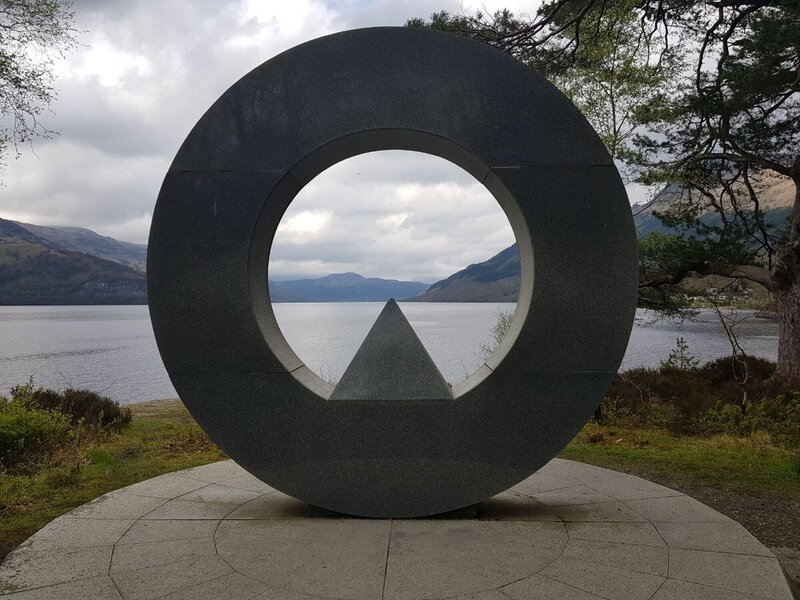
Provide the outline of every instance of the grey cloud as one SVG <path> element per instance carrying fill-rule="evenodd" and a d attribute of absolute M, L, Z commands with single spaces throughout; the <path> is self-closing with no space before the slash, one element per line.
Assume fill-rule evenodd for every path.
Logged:
<path fill-rule="evenodd" d="M 349 10 L 346 14 L 346 21 L 349 28 L 389 25 L 404 25 L 410 18 L 427 18 L 434 12 L 445 10 L 455 13 L 461 12 L 465 7 L 464 2 L 456 0 L 442 0 L 438 2 L 432 2 L 425 0 L 405 0 L 401 2 L 390 0 L 377 0 L 373 2 L 358 2 L 350 3 Z"/>
<path fill-rule="evenodd" d="M 464 6 L 459 0 L 413 0 L 406 2 L 351 0 L 324 3 L 320 0 L 296 0 L 291 3 L 253 3 L 256 8 L 286 12 L 286 24 L 269 16 L 244 18 L 244 2 L 166 0 L 160 3 L 77 0 L 74 4 L 82 45 L 59 69 L 60 96 L 45 124 L 62 133 L 53 140 L 36 143 L 38 158 L 27 151 L 20 161 L 11 160 L 3 176 L 5 187 L 0 190 L 0 216 L 25 219 L 35 223 L 86 226 L 121 239 L 146 242 L 151 212 L 164 174 L 185 135 L 210 104 L 243 74 L 288 47 L 333 31 L 357 27 L 404 24 L 407 19 L 443 9 L 458 11 Z M 286 219 L 305 211 L 330 213 L 328 225 L 315 234 L 281 232 L 272 250 L 271 274 L 284 278 L 351 270 L 367 275 L 433 281 L 472 262 L 486 259 L 514 241 L 505 218 L 488 193 L 469 175 L 444 161 L 413 153 L 391 156 L 382 153 L 359 157 L 335 167 L 321 185 L 311 184 L 287 212 Z M 301 28 L 295 14 L 308 6 L 308 17 Z"/>
<path fill-rule="evenodd" d="M 497 203 L 488 191 L 465 172 L 439 158 L 415 153 L 394 151 L 375 153 L 353 158 L 333 167 L 313 181 L 300 193 L 285 215 L 285 221 L 303 213 L 324 214 L 328 217 L 324 226 L 314 234 L 280 230 L 272 247 L 270 273 L 277 279 L 324 275 L 343 265 L 358 264 L 360 274 L 375 276 L 383 276 L 432 282 L 472 263 L 482 261 L 514 242 L 508 221 Z M 374 177 L 376 171 L 380 172 L 390 164 L 406 175 L 399 179 Z M 359 172 L 370 175 L 363 180 L 353 176 Z M 392 222 L 391 217 L 403 215 L 402 221 Z"/>

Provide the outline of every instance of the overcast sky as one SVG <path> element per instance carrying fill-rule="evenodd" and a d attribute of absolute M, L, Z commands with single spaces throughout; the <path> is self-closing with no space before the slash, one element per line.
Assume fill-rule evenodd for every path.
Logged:
<path fill-rule="evenodd" d="M 486 0 L 473 5 L 457 0 L 244 0 L 240 1 L 198 0 L 126 1 L 74 0 L 74 8 L 82 46 L 57 65 L 59 98 L 42 122 L 61 134 L 52 141 L 39 141 L 18 160 L 9 158 L 0 195 L 0 217 L 38 224 L 83 226 L 122 240 L 146 243 L 153 208 L 164 173 L 183 139 L 207 107 L 235 81 L 263 61 L 301 42 L 344 29 L 382 25 L 402 25 L 410 17 L 427 17 L 432 11 L 507 7 L 518 12 L 533 13 L 538 2 Z M 488 192 L 465 172 L 441 159 L 408 152 L 384 152 L 353 158 L 329 169 L 306 187 L 285 216 L 274 245 L 270 273 L 279 278 L 315 276 L 351 270 L 366 275 L 432 282 L 472 263 L 482 261 L 514 242 L 506 217 Z M 453 214 L 464 215 L 454 223 Z"/>

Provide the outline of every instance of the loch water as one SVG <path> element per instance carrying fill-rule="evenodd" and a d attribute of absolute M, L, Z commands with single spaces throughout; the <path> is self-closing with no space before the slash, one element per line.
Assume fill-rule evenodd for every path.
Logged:
<path fill-rule="evenodd" d="M 176 395 L 160 360 L 146 306 L 23 306 L 19 307 L 0 307 L 0 395 L 33 376 L 37 384 L 58 388 L 84 387 L 101 392 L 122 403 L 136 403 Z M 382 308 L 384 303 L 287 303 L 273 305 L 280 327 L 290 345 L 309 367 L 326 379 L 335 381 L 341 376 Z M 482 303 L 401 303 L 401 308 L 442 373 L 449 382 L 461 380 L 482 362 L 481 344 L 489 343 L 491 328 L 495 324 L 499 310 L 513 310 L 514 304 Z M 644 366 L 656 366 L 669 355 L 679 336 L 686 340 L 691 354 L 704 362 L 730 353 L 730 345 L 716 315 L 711 310 L 701 310 L 694 320 L 657 319 L 646 311 L 639 309 L 622 369 Z M 740 343 L 747 353 L 773 360 L 777 357 L 777 326 L 774 321 L 752 317 L 752 311 L 737 311 L 738 317 L 747 317 L 737 328 Z"/>

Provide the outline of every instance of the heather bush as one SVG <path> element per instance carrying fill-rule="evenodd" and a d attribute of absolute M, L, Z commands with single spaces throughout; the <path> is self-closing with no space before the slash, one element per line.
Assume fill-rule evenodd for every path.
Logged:
<path fill-rule="evenodd" d="M 732 404 L 721 404 L 701 416 L 697 421 L 697 429 L 705 433 L 722 433 L 738 435 L 751 435 L 757 432 L 767 432 L 775 443 L 793 448 L 800 449 L 800 391 L 770 398 L 764 398 L 751 404 L 745 413 L 740 407 Z"/>
<path fill-rule="evenodd" d="M 744 365 L 727 356 L 699 366 L 683 348 L 679 348 L 681 354 L 665 362 L 657 369 L 635 369 L 617 374 L 594 418 L 602 423 L 630 427 L 657 427 L 680 433 L 699 434 L 724 434 L 742 436 L 762 432 L 770 436 L 777 444 L 800 449 L 800 391 L 789 391 L 781 382 L 771 379 L 775 370 L 775 364 L 756 357 L 744 357 L 748 376 L 744 385 Z"/>
<path fill-rule="evenodd" d="M 699 374 L 713 385 L 729 385 L 735 382 L 734 374 L 741 377 L 743 374 L 741 365 L 731 357 L 727 356 L 706 363 L 698 369 Z M 747 357 L 746 361 L 749 378 L 753 379 L 755 382 L 762 383 L 768 380 L 774 374 L 776 367 L 775 363 L 758 357 Z"/>
<path fill-rule="evenodd" d="M 7 469 L 33 464 L 45 460 L 57 462 L 80 447 L 85 439 L 94 439 L 96 435 L 121 430 L 131 422 L 131 409 L 121 407 L 109 398 L 90 391 L 70 388 L 63 391 L 57 391 L 35 386 L 32 378 L 27 383 L 12 388 L 10 398 L 0 397 L 0 467 Z"/>
<path fill-rule="evenodd" d="M 81 424 L 91 428 L 98 428 L 110 431 L 119 431 L 128 425 L 132 419 L 130 409 L 122 407 L 116 402 L 105 396 L 89 390 L 70 388 L 60 391 L 35 386 L 31 378 L 28 383 L 12 388 L 11 392 L 12 402 L 19 404 L 27 408 L 41 410 L 55 410 L 68 416 L 73 425 Z"/>
<path fill-rule="evenodd" d="M 15 467 L 22 463 L 40 459 L 73 439 L 75 432 L 67 416 L 57 411 L 35 409 L 29 408 L 0 396 L 0 467 L 7 468 Z"/>

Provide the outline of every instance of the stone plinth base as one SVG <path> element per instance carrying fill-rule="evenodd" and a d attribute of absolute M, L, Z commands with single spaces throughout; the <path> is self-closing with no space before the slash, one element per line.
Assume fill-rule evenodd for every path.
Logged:
<path fill-rule="evenodd" d="M 0 595 L 3 600 L 174 599 L 309 600 L 323 598 L 366 600 L 456 599 L 463 600 L 700 600 L 792 600 L 792 596 L 778 562 L 766 548 L 737 523 L 688 496 L 640 478 L 556 458 L 535 475 L 506 492 L 475 506 L 473 513 L 412 520 L 354 519 L 313 508 L 271 489 L 229 461 L 165 475 L 107 494 L 50 523 L 9 555 L 0 570 Z"/>

